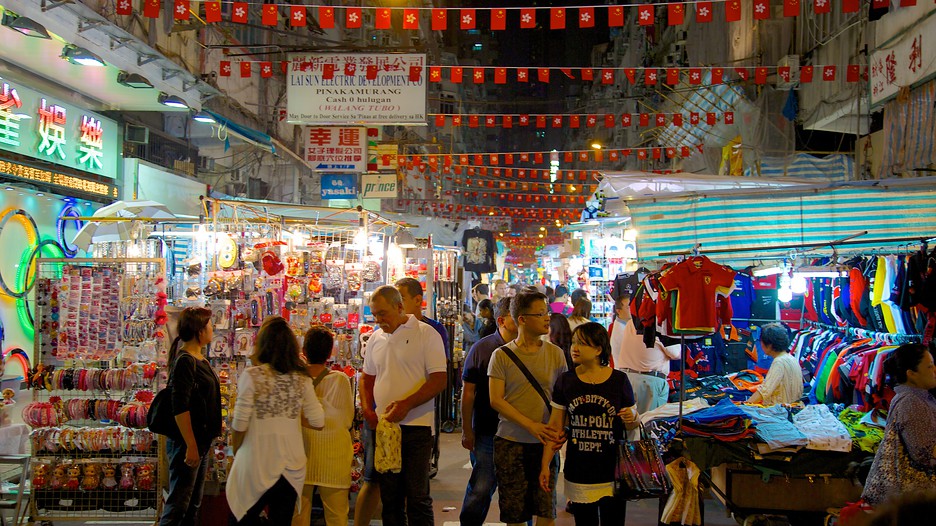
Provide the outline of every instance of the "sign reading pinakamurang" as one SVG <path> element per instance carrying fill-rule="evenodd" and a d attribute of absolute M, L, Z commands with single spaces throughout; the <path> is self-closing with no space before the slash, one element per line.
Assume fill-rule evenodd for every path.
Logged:
<path fill-rule="evenodd" d="M 361 54 L 305 53 L 291 55 L 288 72 L 287 97 L 287 121 L 296 124 L 324 125 L 333 124 L 426 124 L 426 77 L 425 72 L 426 54 Z"/>

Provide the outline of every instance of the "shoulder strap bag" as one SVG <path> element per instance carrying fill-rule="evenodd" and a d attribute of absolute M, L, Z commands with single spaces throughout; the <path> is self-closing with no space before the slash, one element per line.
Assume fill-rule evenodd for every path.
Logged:
<path fill-rule="evenodd" d="M 549 397 L 545 391 L 530 371 L 514 352 L 514 351 L 505 345 L 499 348 L 509 357 L 528 380 L 543 400 L 547 408 L 551 408 Z"/>
<path fill-rule="evenodd" d="M 330 374 L 331 371 L 327 368 L 325 368 L 322 372 L 313 379 L 313 387 L 317 387 L 324 379 L 326 377 Z"/>
<path fill-rule="evenodd" d="M 175 369 L 181 356 L 178 356 L 170 374 L 169 380 L 166 386 L 156 394 L 151 404 L 147 413 L 147 426 L 152 432 L 166 436 L 175 440 L 182 440 L 182 435 L 175 420 L 175 416 L 172 405 L 172 388 Z M 197 362 L 193 359 L 193 379 L 197 369 Z M 197 382 L 193 388 L 197 389 Z"/>
<path fill-rule="evenodd" d="M 640 426 L 640 439 L 635 441 L 619 440 L 617 446 L 617 461 L 615 466 L 614 493 L 616 497 L 626 499 L 634 499 L 657 498 L 667 495 L 672 489 L 661 454 L 655 440 L 649 435 L 641 422 Z"/>

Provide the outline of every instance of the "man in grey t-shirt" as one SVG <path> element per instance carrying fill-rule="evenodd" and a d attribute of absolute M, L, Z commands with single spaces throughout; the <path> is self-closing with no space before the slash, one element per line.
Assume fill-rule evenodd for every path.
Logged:
<path fill-rule="evenodd" d="M 558 466 L 554 461 L 549 493 L 545 492 L 538 486 L 538 476 L 545 443 L 559 439 L 557 432 L 547 427 L 551 407 L 502 347 L 494 352 L 488 369 L 491 405 L 499 414 L 499 422 L 494 444 L 494 457 L 499 497 L 500 519 L 509 525 L 522 524 L 536 516 L 538 526 L 548 526 L 554 523 L 556 512 L 555 486 Z M 540 338 L 548 333 L 550 312 L 545 294 L 525 290 L 515 297 L 511 306 L 511 314 L 518 326 L 518 338 L 506 345 L 531 373 L 548 398 L 558 376 L 567 370 L 564 354 L 560 348 Z"/>

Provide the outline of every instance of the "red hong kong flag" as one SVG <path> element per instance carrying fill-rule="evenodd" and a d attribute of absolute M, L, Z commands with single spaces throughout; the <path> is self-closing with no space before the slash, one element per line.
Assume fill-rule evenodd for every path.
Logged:
<path fill-rule="evenodd" d="M 608 7 L 608 23 L 609 27 L 622 27 L 624 24 L 624 10 L 622 6 L 618 5 Z"/>
<path fill-rule="evenodd" d="M 851 13 L 858 12 L 860 7 L 860 0 L 843 0 L 842 5 L 842 13 Z"/>
<path fill-rule="evenodd" d="M 803 66 L 800 70 L 800 83 L 808 83 L 812 82 L 813 78 L 813 66 Z"/>
<path fill-rule="evenodd" d="M 517 68 L 516 73 L 517 71 L 517 82 L 529 82 L 529 73 L 527 68 Z"/>
<path fill-rule="evenodd" d="M 485 77 L 483 68 L 473 68 L 473 82 L 476 84 L 480 84 L 484 82 Z"/>
<path fill-rule="evenodd" d="M 846 75 L 846 82 L 858 82 L 860 77 L 860 65 L 848 65 Z"/>
<path fill-rule="evenodd" d="M 735 71 L 741 80 L 747 81 L 748 79 L 749 73 L 747 68 L 735 68 Z"/>
<path fill-rule="evenodd" d="M 734 122 L 734 112 L 728 111 L 730 112 L 725 112 L 724 116 L 724 120 L 725 124 L 733 124 Z"/>
<path fill-rule="evenodd" d="M 666 115 L 661 113 L 656 115 L 656 118 L 655 122 L 657 127 L 660 127 L 665 126 L 666 122 Z"/>
<path fill-rule="evenodd" d="M 189 20 L 190 0 L 175 0 L 174 5 L 173 12 L 173 16 L 175 20 Z"/>
<path fill-rule="evenodd" d="M 667 17 L 668 25 L 672 26 L 677 25 L 682 25 L 684 22 L 684 18 L 685 10 L 684 5 L 680 3 L 674 4 L 668 4 L 668 10 Z"/>
<path fill-rule="evenodd" d="M 261 63 L 261 78 L 271 78 L 273 75 L 273 69 L 272 62 L 266 61 Z"/>
<path fill-rule="evenodd" d="M 814 0 L 814 12 L 817 14 L 825 14 L 830 13 L 831 9 L 831 4 L 830 0 Z"/>
<path fill-rule="evenodd" d="M 131 15 L 133 12 L 131 0 L 117 0 L 115 11 L 116 15 Z M 220 12 L 220 4 L 218 7 L 219 14 Z M 206 21 L 210 22 L 212 21 L 208 20 L 206 15 Z M 206 13 L 208 6 L 206 3 Z M 215 2 L 219 4 L 221 2 Z M 214 2 L 208 2 L 211 3 L 216 3 Z"/>
<path fill-rule="evenodd" d="M 430 79 L 429 77 L 430 82 L 441 82 L 441 67 L 435 66 L 431 66 L 430 69 Z"/>
<path fill-rule="evenodd" d="M 713 15 L 713 6 L 712 2 L 697 2 L 696 5 L 696 22 L 703 23 L 707 23 L 712 21 Z"/>
<path fill-rule="evenodd" d="M 344 76 L 355 76 L 357 68 L 356 63 L 352 62 L 347 62 L 344 66 Z"/>
<path fill-rule="evenodd" d="M 149 18 L 159 18 L 160 5 L 161 4 L 160 0 L 145 0 L 143 10 L 143 16 Z"/>
<path fill-rule="evenodd" d="M 735 22 L 741 20 L 741 7 L 740 0 L 730 0 L 725 3 L 726 21 L 729 22 Z"/>
<path fill-rule="evenodd" d="M 647 154 L 646 149 L 641 148 L 637 150 L 637 155 L 638 159 L 643 160 L 647 159 Z"/>
<path fill-rule="evenodd" d="M 499 67 L 495 69 L 495 74 L 494 76 L 495 84 L 506 84 L 507 76 L 507 72 L 506 68 Z"/>
<path fill-rule="evenodd" d="M 579 28 L 589 28 L 594 27 L 595 23 L 595 16 L 593 7 L 584 7 L 579 9 Z"/>
<path fill-rule="evenodd" d="M 278 10 L 276 4 L 264 4 L 262 7 L 262 13 L 261 24 L 269 26 L 276 26 L 278 22 Z"/>
<path fill-rule="evenodd" d="M 346 18 L 345 22 L 346 28 L 362 28 L 362 9 L 358 7 L 352 7 L 345 9 Z"/>
<path fill-rule="evenodd" d="M 231 73 L 231 61 L 220 61 L 220 76 L 226 77 L 230 77 Z"/>
<path fill-rule="evenodd" d="M 435 8 L 436 9 L 432 9 L 432 31 L 443 31 L 447 29 L 447 10 Z"/>
<path fill-rule="evenodd" d="M 335 23 L 334 8 L 326 6 L 318 7 L 318 22 L 320 27 L 324 29 L 331 29 L 335 27 Z"/>
<path fill-rule="evenodd" d="M 552 127 L 555 128 L 561 128 L 563 120 L 561 116 L 554 116 L 552 119 Z"/>
<path fill-rule="evenodd" d="M 247 78 L 251 76 L 251 62 L 244 61 L 240 63 L 240 72 L 242 78 Z"/>
<path fill-rule="evenodd" d="M 655 5 L 639 5 L 638 8 L 638 17 L 639 25 L 644 26 L 653 25 L 654 21 L 654 13 Z"/>
<path fill-rule="evenodd" d="M 768 72 L 766 67 L 756 67 L 755 70 L 755 84 L 765 84 L 767 80 L 767 76 Z"/>
<path fill-rule="evenodd" d="M 565 9 L 560 7 L 561 8 L 550 8 L 550 29 L 565 29 L 566 23 L 566 13 Z"/>
<path fill-rule="evenodd" d="M 463 67 L 452 67 L 450 74 L 450 78 L 451 82 L 458 84 L 458 83 L 462 83 L 463 77 Z"/>
<path fill-rule="evenodd" d="M 475 9 L 460 9 L 460 28 L 463 30 L 468 30 L 476 28 L 476 13 Z"/>
<path fill-rule="evenodd" d="M 658 73 L 657 69 L 653 68 L 649 68 L 644 71 L 645 75 L 645 85 L 655 85 L 657 82 L 657 77 Z"/>
<path fill-rule="evenodd" d="M 388 8 L 377 8 L 375 15 L 375 29 L 386 30 L 391 29 L 391 10 Z"/>
<path fill-rule="evenodd" d="M 613 69 L 602 69 L 602 76 L 601 80 L 602 84 L 614 84 L 614 76 Z"/>
<path fill-rule="evenodd" d="M 506 30 L 506 9 L 494 9 L 491 13 L 491 30 Z"/>
<path fill-rule="evenodd" d="M 778 69 L 778 75 L 783 82 L 789 82 L 790 78 L 791 68 L 788 66 L 779 66 Z"/>
<path fill-rule="evenodd" d="M 690 124 L 695 125 L 699 124 L 700 120 L 699 113 L 697 112 L 691 112 L 690 115 Z"/>
<path fill-rule="evenodd" d="M 520 9 L 520 27 L 524 29 L 536 28 L 536 9 Z"/>
<path fill-rule="evenodd" d="M 689 80 L 691 85 L 697 85 L 701 83 L 702 75 L 700 68 L 691 68 L 689 71 Z"/>
<path fill-rule="evenodd" d="M 753 18 L 756 20 L 765 20 L 770 18 L 770 7 L 769 0 L 754 0 L 753 5 Z"/>
<path fill-rule="evenodd" d="M 537 73 L 539 81 L 545 83 L 549 83 L 550 70 L 547 68 L 538 68 Z"/>
<path fill-rule="evenodd" d="M 799 0 L 784 0 L 784 6 L 783 13 L 784 17 L 795 17 L 799 15 L 800 9 L 800 5 Z"/>
<path fill-rule="evenodd" d="M 823 67 L 823 80 L 828 81 L 834 81 L 836 77 L 836 66 L 832 65 L 828 65 Z"/>
<path fill-rule="evenodd" d="M 295 6 L 290 6 L 290 22 L 291 26 L 298 27 L 305 27 L 307 24 L 306 16 L 307 14 L 307 10 L 306 6 L 297 6 L 293 5 Z"/>
<path fill-rule="evenodd" d="M 419 11 L 416 9 L 403 9 L 403 24 L 402 26 L 404 30 L 418 30 L 419 26 Z"/>

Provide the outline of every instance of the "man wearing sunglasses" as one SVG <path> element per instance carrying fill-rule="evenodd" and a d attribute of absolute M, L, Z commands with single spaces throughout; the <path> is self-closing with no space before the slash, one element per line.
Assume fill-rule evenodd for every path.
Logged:
<path fill-rule="evenodd" d="M 513 300 L 510 311 L 518 329 L 518 337 L 496 350 L 492 356 L 488 371 L 491 406 L 499 413 L 499 422 L 494 441 L 494 462 L 499 494 L 500 520 L 510 525 L 520 525 L 535 516 L 537 526 L 549 526 L 554 524 L 556 515 L 556 497 L 555 487 L 558 464 L 553 462 L 549 493 L 537 486 L 537 474 L 545 443 L 561 439 L 557 432 L 547 427 L 550 411 L 551 392 L 557 377 L 567 370 L 564 354 L 560 348 L 541 338 L 549 329 L 550 311 L 545 294 L 524 288 Z"/>

